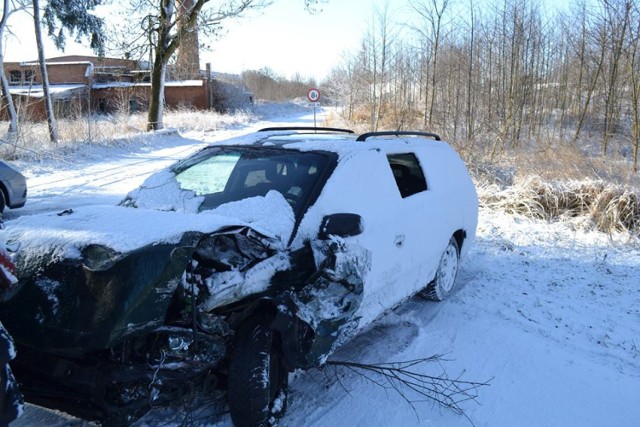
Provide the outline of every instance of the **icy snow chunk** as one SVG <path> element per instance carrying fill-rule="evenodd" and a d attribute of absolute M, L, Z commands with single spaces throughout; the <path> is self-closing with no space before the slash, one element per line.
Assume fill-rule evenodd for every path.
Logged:
<path fill-rule="evenodd" d="M 125 199 L 123 203 L 124 206 L 133 206 L 138 208 L 149 209 L 164 211 L 173 211 L 187 213 L 197 213 L 200 206 L 204 200 L 204 196 L 196 196 L 195 192 L 182 189 L 173 172 L 166 170 L 159 173 L 152 175 L 138 188 L 130 192 Z"/>
<path fill-rule="evenodd" d="M 276 190 L 271 190 L 264 196 L 259 196 L 237 201 L 227 203 L 220 206 L 213 211 L 216 213 L 225 216 L 237 218 L 251 225 L 255 229 L 259 231 L 264 230 L 271 234 L 276 236 L 285 243 L 293 231 L 295 219 L 293 210 L 282 194 Z"/>

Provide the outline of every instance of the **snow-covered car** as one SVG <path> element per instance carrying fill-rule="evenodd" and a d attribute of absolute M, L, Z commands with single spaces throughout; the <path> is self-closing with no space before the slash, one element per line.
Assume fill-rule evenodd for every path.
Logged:
<path fill-rule="evenodd" d="M 266 425 L 285 411 L 289 371 L 322 365 L 335 349 L 378 316 L 416 293 L 442 301 L 453 291 L 459 262 L 474 242 L 478 211 L 477 194 L 464 164 L 455 151 L 435 134 L 412 132 L 378 132 L 359 135 L 334 129 L 272 128 L 211 145 L 147 179 L 118 206 L 89 206 L 50 214 L 26 216 L 14 220 L 6 238 L 22 245 L 16 257 L 21 288 L 9 305 L 0 305 L 0 316 L 19 346 L 15 369 L 27 400 L 107 423 L 129 423 L 153 405 L 163 405 L 193 391 L 217 389 L 227 393 L 232 421 L 237 425 Z"/>
<path fill-rule="evenodd" d="M 26 202 L 27 192 L 27 185 L 26 178 L 16 169 L 4 161 L 0 161 L 0 215 L 6 207 L 12 208 L 12 209 L 24 206 Z"/>
<path fill-rule="evenodd" d="M 10 367 L 9 362 L 15 358 L 15 349 L 13 340 L 0 321 L 0 425 L 7 425 L 21 415 L 23 411 L 23 399 L 16 381 Z M 10 299 L 12 292 L 18 281 L 15 275 L 16 271 L 11 256 L 4 243 L 0 240 L 0 301 L 6 301 Z M 4 228 L 3 224 L 0 220 L 0 229 Z"/>

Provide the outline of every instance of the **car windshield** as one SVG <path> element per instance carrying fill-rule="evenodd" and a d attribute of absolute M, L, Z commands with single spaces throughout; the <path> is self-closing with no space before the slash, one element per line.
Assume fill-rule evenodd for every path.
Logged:
<path fill-rule="evenodd" d="M 192 191 L 198 196 L 205 197 L 200 210 L 214 209 L 224 203 L 265 195 L 272 190 L 280 192 L 289 203 L 297 214 L 306 205 L 326 167 L 329 162 L 327 155 L 315 152 L 301 152 L 292 150 L 238 147 L 213 147 L 188 160 L 177 165 L 174 169 L 178 183 L 182 189 Z"/>

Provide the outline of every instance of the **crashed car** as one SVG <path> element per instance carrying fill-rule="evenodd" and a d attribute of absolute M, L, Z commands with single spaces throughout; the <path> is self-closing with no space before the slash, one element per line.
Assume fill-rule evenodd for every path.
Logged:
<path fill-rule="evenodd" d="M 0 321 L 0 425 L 7 425 L 11 422 L 20 417 L 23 411 L 23 398 L 9 364 L 15 356 L 15 349 L 13 341 Z M 7 249 L 4 242 L 0 241 L 0 301 L 5 301 L 9 299 L 13 288 L 17 285 L 17 279 L 15 275 L 15 266 Z M 0 220 L 0 229 L 4 228 L 3 224 Z"/>
<path fill-rule="evenodd" d="M 359 135 L 336 129 L 303 128 L 269 129 L 214 144 L 152 176 L 116 206 L 93 206 L 14 219 L 7 238 L 22 243 L 16 259 L 21 287 L 10 305 L 0 305 L 0 316 L 19 346 L 15 370 L 27 400 L 109 424 L 128 424 L 155 405 L 166 405 L 191 392 L 225 392 L 234 425 L 269 425 L 285 411 L 289 372 L 322 365 L 334 350 L 377 317 L 415 293 L 441 301 L 453 292 L 460 259 L 468 252 L 474 240 L 478 213 L 477 194 L 464 164 L 455 151 L 435 134 L 414 132 L 378 132 Z"/>

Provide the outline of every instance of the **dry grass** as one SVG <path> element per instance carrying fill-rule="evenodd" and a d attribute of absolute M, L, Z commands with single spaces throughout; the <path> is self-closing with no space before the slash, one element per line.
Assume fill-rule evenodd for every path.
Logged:
<path fill-rule="evenodd" d="M 21 121 L 20 131 L 15 141 L 4 141 L 0 146 L 0 158 L 10 160 L 18 158 L 39 159 L 64 156 L 66 150 L 72 150 L 80 144 L 115 145 L 139 140 L 146 135 L 147 113 L 96 115 L 74 119 L 58 119 L 58 126 L 59 142 L 55 144 L 51 143 L 46 122 Z M 165 128 L 173 128 L 183 131 L 190 130 L 211 131 L 235 125 L 243 124 L 255 120 L 253 113 L 248 111 L 240 111 L 230 114 L 222 114 L 211 111 L 182 109 L 165 111 L 164 120 Z"/>
<path fill-rule="evenodd" d="M 623 232 L 640 237 L 640 176 L 633 171 L 629 160 L 611 153 L 605 157 L 598 153 L 588 155 L 585 148 L 557 142 L 540 151 L 516 147 L 505 152 L 493 162 L 489 163 L 486 156 L 475 156 L 469 164 L 478 186 L 481 203 L 485 206 L 513 213 L 546 220 L 569 220 L 584 228 L 595 228 L 606 233 Z"/>
<path fill-rule="evenodd" d="M 537 175 L 524 178 L 516 178 L 514 184 L 503 189 L 496 185 L 479 185 L 478 191 L 481 205 L 489 208 L 546 220 L 572 220 L 586 228 L 593 227 L 607 233 L 626 232 L 640 237 L 640 198 L 631 188 L 598 181 L 546 181 Z"/>

